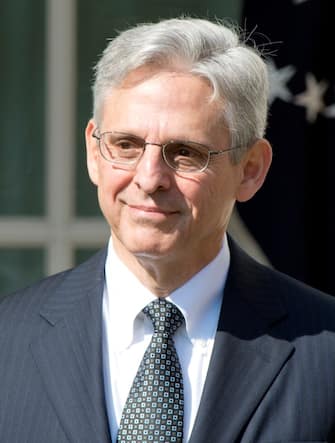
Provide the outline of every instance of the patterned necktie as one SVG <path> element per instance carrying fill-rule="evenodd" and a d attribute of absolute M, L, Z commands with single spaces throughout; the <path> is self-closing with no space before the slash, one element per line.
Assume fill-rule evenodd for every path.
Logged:
<path fill-rule="evenodd" d="M 185 319 L 176 306 L 164 299 L 157 299 L 146 306 L 142 311 L 153 321 L 154 332 L 150 343 L 141 362 L 123 410 L 117 438 L 117 442 L 124 443 L 134 442 L 171 443 L 181 443 L 183 438 L 183 420 L 184 408 L 183 383 L 180 363 L 177 355 L 172 336 Z"/>

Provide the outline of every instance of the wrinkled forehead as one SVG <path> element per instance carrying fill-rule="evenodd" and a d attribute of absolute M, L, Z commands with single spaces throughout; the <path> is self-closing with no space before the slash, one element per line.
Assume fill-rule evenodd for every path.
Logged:
<path fill-rule="evenodd" d="M 220 132 L 220 139 L 224 138 L 223 142 L 227 141 L 227 128 L 220 117 L 220 105 L 211 99 L 212 95 L 212 89 L 206 80 L 201 77 L 184 71 L 166 70 L 138 69 L 127 76 L 119 87 L 111 88 L 105 96 L 101 108 L 101 114 L 100 125 L 102 130 L 117 130 L 143 136 L 157 136 L 159 140 L 166 137 L 175 137 L 197 141 L 205 145 L 214 133 Z"/>
<path fill-rule="evenodd" d="M 219 102 L 218 98 L 214 96 L 214 89 L 210 81 L 206 78 L 196 73 L 191 72 L 191 67 L 178 62 L 169 64 L 166 66 L 159 66 L 155 64 L 147 64 L 131 70 L 126 75 L 119 79 L 114 79 L 106 80 L 103 85 L 97 92 L 95 99 L 95 114 L 100 114 L 102 105 L 106 98 L 112 94 L 114 90 L 122 88 L 124 89 L 128 88 L 129 89 L 137 86 L 142 83 L 148 82 L 148 80 L 162 76 L 177 78 L 181 76 L 185 76 L 191 78 L 201 78 L 202 81 L 207 84 L 209 92 L 208 96 L 208 100 L 214 101 L 215 100 Z"/>

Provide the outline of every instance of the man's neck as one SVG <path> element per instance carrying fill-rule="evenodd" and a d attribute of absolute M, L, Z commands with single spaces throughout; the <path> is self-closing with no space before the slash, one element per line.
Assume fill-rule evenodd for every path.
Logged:
<path fill-rule="evenodd" d="M 171 256 L 167 255 L 161 256 L 156 256 L 142 253 L 134 254 L 128 251 L 118 239 L 114 235 L 113 240 L 113 246 L 116 253 L 120 259 L 125 265 L 147 289 L 159 297 L 165 297 L 179 287 L 180 287 L 190 279 L 204 267 L 213 260 L 220 250 L 221 246 L 219 244 L 217 249 L 207 253 L 203 251 L 199 252 L 195 251 L 190 255 L 190 251 L 185 251 L 185 255 L 181 254 L 177 257 L 175 254 Z"/>

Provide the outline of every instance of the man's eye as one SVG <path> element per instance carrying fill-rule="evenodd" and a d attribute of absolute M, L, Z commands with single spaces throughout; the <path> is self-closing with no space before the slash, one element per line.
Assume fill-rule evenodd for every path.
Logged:
<path fill-rule="evenodd" d="M 137 149 L 140 147 L 139 144 L 134 141 L 130 140 L 119 140 L 114 143 L 119 149 L 126 150 L 133 149 Z"/>
<path fill-rule="evenodd" d="M 173 156 L 181 158 L 191 158 L 195 156 L 197 154 L 195 149 L 194 148 L 187 145 L 179 144 L 171 144 L 169 147 L 169 151 Z"/>
<path fill-rule="evenodd" d="M 197 149 L 191 146 L 185 145 L 176 145 L 172 151 L 175 158 L 184 159 L 197 159 L 203 155 L 203 153 Z"/>
<path fill-rule="evenodd" d="M 180 146 L 176 152 L 175 154 L 180 156 L 183 157 L 190 157 L 194 155 L 194 153 L 192 149 L 186 146 Z"/>

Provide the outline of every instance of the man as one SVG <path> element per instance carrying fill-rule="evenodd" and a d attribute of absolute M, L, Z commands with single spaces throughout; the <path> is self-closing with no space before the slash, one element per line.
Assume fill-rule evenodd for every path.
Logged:
<path fill-rule="evenodd" d="M 271 147 L 264 137 L 267 106 L 267 78 L 265 64 L 256 49 L 247 47 L 234 30 L 222 24 L 196 19 L 182 18 L 139 26 L 124 32 L 110 42 L 97 66 L 94 90 L 94 115 L 86 127 L 87 161 L 90 178 L 97 188 L 101 209 L 111 229 L 109 246 L 79 267 L 48 278 L 7 298 L 0 307 L 0 441 L 42 443 L 135 441 L 210 443 L 334 442 L 335 411 L 335 301 L 330 297 L 259 264 L 244 253 L 225 233 L 235 202 L 247 201 L 261 188 L 271 163 Z M 172 333 L 165 328 L 166 319 L 174 325 Z"/>

